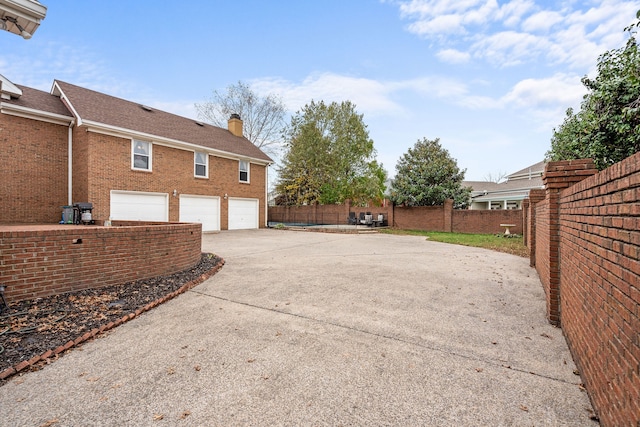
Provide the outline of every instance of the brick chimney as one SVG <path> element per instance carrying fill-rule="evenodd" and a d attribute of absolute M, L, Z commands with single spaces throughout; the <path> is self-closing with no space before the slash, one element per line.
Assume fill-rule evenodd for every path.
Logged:
<path fill-rule="evenodd" d="M 239 114 L 233 113 L 235 114 L 231 114 L 231 116 L 228 121 L 228 130 L 235 136 L 243 137 L 243 123 L 241 119 Z"/>

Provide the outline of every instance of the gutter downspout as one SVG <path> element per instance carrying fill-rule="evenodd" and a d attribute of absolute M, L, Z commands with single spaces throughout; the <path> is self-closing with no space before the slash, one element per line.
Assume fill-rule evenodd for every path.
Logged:
<path fill-rule="evenodd" d="M 71 121 L 68 128 L 68 193 L 67 197 L 68 197 L 67 205 L 72 205 L 73 201 L 72 202 L 73 193 L 72 195 L 73 184 L 72 180 L 73 170 L 72 166 L 73 162 L 72 153 L 73 155 L 72 144 L 73 140 L 72 133 L 74 122 L 75 121 Z"/>
<path fill-rule="evenodd" d="M 265 216 L 265 220 L 264 227 L 268 229 L 268 202 L 269 204 L 268 195 L 268 189 L 269 185 L 268 176 L 268 169 L 270 165 L 271 164 L 267 164 L 265 167 Z"/>

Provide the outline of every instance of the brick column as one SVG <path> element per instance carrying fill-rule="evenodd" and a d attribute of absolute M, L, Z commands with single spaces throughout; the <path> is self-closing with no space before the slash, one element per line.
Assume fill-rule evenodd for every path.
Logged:
<path fill-rule="evenodd" d="M 452 221 L 453 205 L 453 201 L 452 199 L 448 199 L 444 201 L 443 209 L 444 219 L 443 225 L 444 227 L 444 232 L 452 232 Z"/>
<path fill-rule="evenodd" d="M 589 159 L 552 162 L 546 164 L 543 176 L 543 181 L 545 188 L 545 197 L 549 203 L 549 286 L 546 290 L 547 302 L 547 316 L 550 322 L 555 325 L 560 325 L 561 320 L 560 305 L 561 292 L 560 273 L 560 217 L 559 213 L 560 193 L 563 189 L 567 188 L 591 175 L 597 173 L 593 160 Z"/>
<path fill-rule="evenodd" d="M 388 200 L 389 205 L 388 212 L 388 219 L 387 219 L 389 227 L 394 227 L 395 225 L 395 203 L 391 202 L 391 200 Z"/>
<path fill-rule="evenodd" d="M 536 264 L 536 204 L 545 199 L 546 191 L 543 189 L 533 189 L 529 191 L 528 208 L 527 218 L 528 222 L 527 227 L 528 233 L 527 244 L 529 248 L 530 256 L 530 266 L 535 268 Z"/>
<path fill-rule="evenodd" d="M 529 247 L 528 243 L 529 237 L 528 238 L 529 222 L 529 210 L 530 202 L 528 198 L 527 198 L 522 201 L 521 207 L 522 211 L 522 228 L 523 242 L 525 246 Z"/>
<path fill-rule="evenodd" d="M 351 200 L 347 198 L 344 202 L 344 209 L 341 221 L 341 223 L 346 224 L 348 223 L 348 220 L 349 214 L 351 210 Z"/>

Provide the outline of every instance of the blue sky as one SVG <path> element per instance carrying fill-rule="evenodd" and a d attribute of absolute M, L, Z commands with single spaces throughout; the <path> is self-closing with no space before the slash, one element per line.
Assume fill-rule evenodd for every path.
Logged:
<path fill-rule="evenodd" d="M 352 101 L 363 116 L 383 167 L 393 176 L 398 159 L 420 138 L 438 138 L 466 172 L 466 180 L 480 180 L 503 173 L 511 173 L 542 160 L 549 147 L 553 128 L 561 124 L 567 107 L 578 107 L 585 92 L 580 80 L 583 75 L 593 76 L 599 54 L 623 46 L 627 37 L 622 28 L 633 22 L 638 5 L 631 1 L 429 0 L 216 1 L 161 2 L 146 0 L 75 1 L 67 0 L 40 0 L 49 11 L 31 40 L 0 31 L 0 73 L 15 83 L 49 91 L 54 78 L 196 119 L 194 104 L 209 101 L 213 92 L 242 80 L 260 94 L 279 94 L 292 114 L 311 101 Z"/>

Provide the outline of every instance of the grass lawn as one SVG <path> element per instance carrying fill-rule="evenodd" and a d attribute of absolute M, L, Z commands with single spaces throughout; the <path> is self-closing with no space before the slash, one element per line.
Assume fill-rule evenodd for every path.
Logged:
<path fill-rule="evenodd" d="M 523 257 L 528 257 L 529 253 L 528 248 L 524 245 L 522 237 L 516 237 L 506 238 L 501 235 L 489 234 L 477 234 L 455 233 L 437 232 L 414 230 L 383 229 L 379 232 L 392 234 L 425 236 L 427 239 L 440 242 L 469 246 L 478 247 L 511 254 Z"/>

